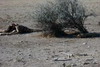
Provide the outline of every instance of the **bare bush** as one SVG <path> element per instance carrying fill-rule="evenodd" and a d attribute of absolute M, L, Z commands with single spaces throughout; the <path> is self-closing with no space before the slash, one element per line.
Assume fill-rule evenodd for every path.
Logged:
<path fill-rule="evenodd" d="M 92 16 L 94 14 L 86 12 L 86 8 L 84 7 L 83 7 L 82 3 L 77 0 L 56 0 L 57 4 L 56 2 L 56 7 L 55 7 L 58 14 L 59 14 L 58 18 L 60 19 L 58 20 L 63 20 L 64 21 L 63 24 L 65 28 L 74 28 L 78 29 L 81 33 L 88 33 L 87 29 L 84 27 L 84 24 L 85 20 L 88 16 Z"/>
<path fill-rule="evenodd" d="M 65 35 L 64 31 L 62 31 L 63 26 L 62 28 L 61 24 L 56 23 L 57 18 L 58 20 L 58 15 L 56 11 L 55 10 L 55 4 L 51 3 L 53 2 L 48 2 L 50 3 L 39 5 L 39 6 L 38 10 L 35 11 L 34 16 L 35 21 L 38 22 L 37 25 L 37 27 L 42 28 L 43 32 L 43 34 L 48 35 L 46 34 L 50 35 L 50 34 L 58 37 L 59 36 Z"/>
<path fill-rule="evenodd" d="M 55 3 L 49 2 L 46 4 L 39 5 L 38 10 L 35 11 L 34 16 L 35 21 L 38 22 L 37 27 L 38 27 L 42 28 L 45 33 L 52 34 L 56 36 L 62 35 L 66 35 L 65 34 L 63 30 L 65 28 L 72 28 L 77 29 L 82 33 L 88 33 L 87 29 L 84 27 L 84 22 L 87 17 L 93 15 L 91 14 L 87 14 L 85 8 L 80 3 L 78 0 L 56 0 Z"/>

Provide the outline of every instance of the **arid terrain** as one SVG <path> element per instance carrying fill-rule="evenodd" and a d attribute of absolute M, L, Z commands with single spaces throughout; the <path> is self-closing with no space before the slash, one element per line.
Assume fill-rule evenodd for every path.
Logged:
<path fill-rule="evenodd" d="M 99 37 L 91 38 L 45 38 L 37 36 L 41 33 L 37 32 L 32 32 L 34 33 L 24 34 L 12 35 L 0 36 L 0 67 L 100 67 L 100 39 Z M 46 0 L 0 0 L 0 29 L 6 29 L 8 25 L 14 22 L 24 25 L 30 28 L 35 28 L 35 24 L 32 17 L 33 13 L 33 12 L 39 3 L 46 3 Z M 98 25 L 98 22 L 100 22 L 100 8 L 99 3 L 100 5 L 100 0 L 81 0 L 84 6 L 85 5 L 90 12 L 91 10 L 97 15 L 95 16 L 91 16 L 86 19 L 85 24 L 89 32 L 93 32 L 100 33 L 100 25 Z"/>

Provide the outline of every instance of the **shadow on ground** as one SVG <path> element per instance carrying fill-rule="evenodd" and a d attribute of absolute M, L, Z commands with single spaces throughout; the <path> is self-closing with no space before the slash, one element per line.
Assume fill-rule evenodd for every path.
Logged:
<path fill-rule="evenodd" d="M 100 33 L 88 33 L 82 34 L 78 32 L 77 33 L 69 34 L 68 34 L 65 36 L 62 37 L 71 38 L 93 38 L 100 37 Z"/>

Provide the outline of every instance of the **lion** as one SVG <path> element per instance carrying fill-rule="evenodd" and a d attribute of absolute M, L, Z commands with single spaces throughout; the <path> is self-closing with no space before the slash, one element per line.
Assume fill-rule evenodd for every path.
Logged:
<path fill-rule="evenodd" d="M 0 30 L 0 34 L 1 33 L 0 35 L 7 35 L 16 34 L 20 34 L 29 33 L 33 32 L 33 29 L 31 29 L 25 26 L 14 23 L 11 24 L 11 26 L 10 24 L 6 30 Z"/>

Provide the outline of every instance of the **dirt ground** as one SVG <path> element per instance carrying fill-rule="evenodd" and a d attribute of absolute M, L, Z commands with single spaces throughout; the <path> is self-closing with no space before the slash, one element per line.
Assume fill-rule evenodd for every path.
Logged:
<path fill-rule="evenodd" d="M 99 37 L 93 38 L 45 38 L 39 37 L 37 36 L 41 33 L 34 32 L 29 34 L 24 34 L 0 36 L 0 67 L 100 67 L 100 39 Z M 35 28 L 35 24 L 32 18 L 32 14 L 34 10 L 38 3 L 46 3 L 46 0 L 0 0 L 0 29 L 4 29 L 7 28 L 8 25 L 14 22 L 24 25 L 31 28 Z M 97 16 L 93 17 L 93 16 L 87 18 L 85 22 L 87 28 L 89 32 L 95 32 L 100 33 L 100 27 L 98 24 L 99 21 L 100 23 L 100 5 L 99 7 L 100 1 L 98 0 L 81 0 L 83 3 L 88 9 L 89 10 L 93 10 Z"/>

